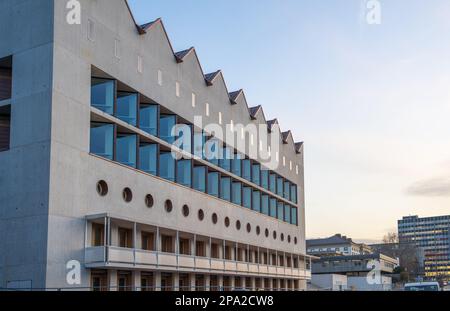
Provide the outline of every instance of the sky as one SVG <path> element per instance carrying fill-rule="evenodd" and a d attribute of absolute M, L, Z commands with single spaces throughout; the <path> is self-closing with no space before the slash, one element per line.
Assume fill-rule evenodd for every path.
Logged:
<path fill-rule="evenodd" d="M 387 232 L 396 231 L 397 220 L 406 215 L 428 216 L 450 214 L 450 39 L 450 0 L 379 0 L 381 11 L 380 24 L 368 24 L 366 18 L 366 0 L 214 0 L 128 0 L 137 21 L 144 24 L 161 16 L 175 51 L 195 46 L 205 73 L 221 69 L 230 90 L 243 88 L 250 106 L 262 105 L 267 119 L 278 118 L 283 131 L 292 130 L 295 141 L 305 141 L 305 171 L 306 231 L 309 238 L 325 237 L 339 233 L 361 240 L 380 240 Z"/>

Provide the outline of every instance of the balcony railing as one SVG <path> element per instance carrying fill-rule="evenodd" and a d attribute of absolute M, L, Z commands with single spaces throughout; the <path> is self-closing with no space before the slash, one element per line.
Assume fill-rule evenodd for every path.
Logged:
<path fill-rule="evenodd" d="M 101 246 L 99 247 L 87 247 L 85 250 L 85 263 L 88 268 L 115 267 L 126 268 L 127 266 L 135 268 L 146 269 L 154 269 L 161 268 L 178 270 L 183 269 L 191 270 L 200 272 L 237 274 L 258 275 L 262 277 L 266 276 L 285 277 L 292 277 L 301 279 L 310 278 L 311 274 L 309 270 L 298 268 L 273 266 L 263 264 L 242 262 L 229 260 L 204 257 L 200 257 L 160 252 L 110 246 Z"/>

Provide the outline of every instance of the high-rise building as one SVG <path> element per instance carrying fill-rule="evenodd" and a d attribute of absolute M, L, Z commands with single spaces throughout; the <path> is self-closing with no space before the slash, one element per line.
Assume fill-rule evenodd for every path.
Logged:
<path fill-rule="evenodd" d="M 291 131 L 281 132 L 277 120 L 267 121 L 261 106 L 249 108 L 243 91 L 229 92 L 221 71 L 204 74 L 194 48 L 175 53 L 160 19 L 143 25 L 137 25 L 125 0 L 70 1 L 52 0 L 2 0 L 0 7 L 0 237 L 0 288 L 73 288 L 102 290 L 255 289 L 280 289 L 303 290 L 310 276 L 310 259 L 305 250 L 305 212 L 303 164 L 303 144 L 294 142 Z"/>
<path fill-rule="evenodd" d="M 446 281 L 450 280 L 450 245 L 449 241 L 450 235 L 450 215 L 442 216 L 419 218 L 418 216 L 407 216 L 398 221 L 398 234 L 400 243 L 415 243 L 415 245 L 423 250 L 424 261 L 423 265 L 424 269 L 424 278 L 429 279 Z"/>

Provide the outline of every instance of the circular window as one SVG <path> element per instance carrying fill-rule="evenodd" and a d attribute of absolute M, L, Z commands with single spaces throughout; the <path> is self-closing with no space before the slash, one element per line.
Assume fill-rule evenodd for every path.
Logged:
<path fill-rule="evenodd" d="M 230 226 L 230 220 L 227 216 L 224 220 L 224 223 L 227 228 Z"/>
<path fill-rule="evenodd" d="M 295 246 L 296 244 L 297 246 L 298 241 L 296 236 L 294 239 Z"/>
<path fill-rule="evenodd" d="M 256 234 L 259 235 L 260 235 L 261 231 L 260 227 L 258 225 L 256 228 Z"/>
<path fill-rule="evenodd" d="M 152 195 L 148 194 L 149 195 L 146 195 L 145 199 L 145 203 L 148 208 L 152 208 L 154 205 L 154 200 Z"/>
<path fill-rule="evenodd" d="M 277 232 L 275 231 L 273 231 L 273 239 L 276 239 L 277 237 Z"/>
<path fill-rule="evenodd" d="M 106 196 L 108 192 L 108 187 L 107 183 L 103 180 L 102 180 L 98 182 L 96 186 L 97 191 L 100 196 Z"/>
<path fill-rule="evenodd" d="M 241 229 L 241 223 L 238 219 L 238 221 L 236 221 L 236 229 L 239 230 Z"/>
<path fill-rule="evenodd" d="M 268 237 L 269 237 L 269 230 L 267 229 L 265 229 L 265 236 Z"/>
<path fill-rule="evenodd" d="M 132 201 L 132 192 L 130 188 L 125 188 L 122 193 L 122 194 L 124 201 L 128 203 Z"/>
<path fill-rule="evenodd" d="M 189 209 L 188 205 L 184 205 L 182 209 L 182 213 L 184 217 L 188 217 L 190 212 Z"/>
<path fill-rule="evenodd" d="M 201 208 L 198 212 L 198 217 L 200 221 L 203 221 L 204 219 L 204 212 Z"/>
<path fill-rule="evenodd" d="M 284 234 L 282 232 L 281 237 L 281 241 L 284 241 Z"/>
<path fill-rule="evenodd" d="M 288 235 L 288 243 L 291 243 L 291 237 L 292 236 Z"/>
<path fill-rule="evenodd" d="M 249 234 L 251 231 L 251 227 L 250 223 L 247 223 L 246 229 Z"/>
<path fill-rule="evenodd" d="M 213 213 L 212 218 L 212 220 L 213 224 L 217 224 L 218 220 L 218 217 L 216 213 Z"/>
<path fill-rule="evenodd" d="M 171 213 L 173 209 L 173 205 L 171 201 L 170 200 L 166 200 L 165 203 L 165 209 L 167 213 Z"/>

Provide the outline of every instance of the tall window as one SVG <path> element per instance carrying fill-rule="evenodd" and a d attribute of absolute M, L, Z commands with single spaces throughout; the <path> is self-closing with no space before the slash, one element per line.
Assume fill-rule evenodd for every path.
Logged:
<path fill-rule="evenodd" d="M 193 170 L 193 187 L 194 189 L 202 192 L 206 192 L 206 174 L 207 168 L 204 166 L 195 166 Z"/>
<path fill-rule="evenodd" d="M 232 185 L 232 201 L 234 204 L 241 205 L 242 203 L 242 186 L 241 182 L 233 182 Z"/>
<path fill-rule="evenodd" d="M 91 123 L 90 140 L 90 151 L 91 153 L 108 159 L 113 160 L 113 154 L 114 146 L 113 148 L 114 140 L 114 124 Z"/>
<path fill-rule="evenodd" d="M 284 206 L 283 202 L 278 202 L 278 204 L 277 215 L 279 220 L 284 221 Z"/>
<path fill-rule="evenodd" d="M 205 150 L 206 152 L 206 157 L 209 162 L 217 166 L 219 165 L 219 159 L 223 156 L 221 155 L 222 151 L 221 142 L 216 138 L 212 137 L 214 138 L 211 138 L 207 141 Z"/>
<path fill-rule="evenodd" d="M 140 109 L 140 115 L 139 119 L 140 125 L 140 129 L 154 136 L 158 136 L 158 106 L 156 105 L 143 105 Z"/>
<path fill-rule="evenodd" d="M 276 193 L 277 179 L 277 177 L 275 173 L 271 173 L 269 176 L 269 189 L 272 193 Z"/>
<path fill-rule="evenodd" d="M 171 144 L 173 144 L 175 140 L 175 136 L 172 135 L 172 130 L 175 126 L 177 121 L 176 120 L 176 116 L 174 115 L 161 115 L 160 118 L 160 138 L 165 141 Z"/>
<path fill-rule="evenodd" d="M 284 198 L 288 200 L 290 200 L 290 196 L 291 186 L 289 181 L 285 181 L 284 186 Z"/>
<path fill-rule="evenodd" d="M 252 172 L 251 160 L 247 159 L 242 161 L 243 164 L 242 169 L 242 176 L 243 178 L 249 180 L 247 181 L 251 181 L 251 170 Z"/>
<path fill-rule="evenodd" d="M 244 185 L 243 190 L 243 206 L 246 208 L 250 209 L 252 208 L 251 204 L 252 194 L 252 188 L 250 187 L 245 187 Z"/>
<path fill-rule="evenodd" d="M 116 142 L 116 160 L 120 163 L 132 167 L 136 168 L 136 162 L 137 156 L 136 158 L 137 146 L 137 135 L 122 134 L 118 134 Z"/>
<path fill-rule="evenodd" d="M 242 176 L 242 156 L 239 154 L 235 154 L 234 157 L 235 158 L 231 160 L 232 169 L 232 173 L 240 177 Z"/>
<path fill-rule="evenodd" d="M 138 98 L 138 94 L 134 93 L 118 92 L 117 101 L 116 117 L 125 122 L 136 127 L 137 123 L 137 112 Z"/>
<path fill-rule="evenodd" d="M 156 176 L 157 174 L 157 169 L 158 145 L 156 144 L 144 144 L 140 146 L 139 151 L 139 169 L 145 172 Z"/>
<path fill-rule="evenodd" d="M 298 203 L 297 192 L 297 185 L 293 184 L 292 186 L 291 184 L 291 201 L 296 204 Z"/>
<path fill-rule="evenodd" d="M 192 183 L 191 175 L 192 161 L 190 160 L 181 160 L 177 161 L 177 183 L 178 183 L 187 187 L 191 187 Z"/>
<path fill-rule="evenodd" d="M 175 180 L 175 160 L 173 157 L 171 152 L 162 152 L 160 153 L 159 166 L 159 176 L 163 178 L 174 182 Z"/>
<path fill-rule="evenodd" d="M 261 212 L 266 215 L 269 215 L 269 196 L 267 195 L 262 195 L 261 198 Z"/>
<path fill-rule="evenodd" d="M 225 170 L 227 171 L 231 171 L 231 162 L 233 151 L 229 148 L 224 146 L 222 154 L 222 158 L 219 161 L 219 166 Z"/>
<path fill-rule="evenodd" d="M 260 180 L 261 168 L 259 164 L 253 164 L 252 167 L 252 182 L 258 185 L 260 185 Z"/>
<path fill-rule="evenodd" d="M 264 189 L 269 190 L 269 171 L 264 169 L 262 169 L 261 172 L 261 185 Z"/>
<path fill-rule="evenodd" d="M 206 141 L 206 137 L 203 132 L 195 132 L 194 135 L 194 155 L 202 159 L 205 159 L 205 155 L 204 150 Z"/>
<path fill-rule="evenodd" d="M 289 205 L 285 204 L 284 211 L 284 221 L 290 223 L 291 223 L 291 207 Z"/>
<path fill-rule="evenodd" d="M 292 207 L 291 212 L 291 224 L 296 225 L 298 225 L 298 216 L 297 209 L 296 207 Z"/>
<path fill-rule="evenodd" d="M 258 191 L 253 191 L 252 202 L 252 208 L 254 211 L 261 212 L 261 193 Z"/>
<path fill-rule="evenodd" d="M 213 195 L 211 196 L 219 197 L 219 173 L 217 172 L 209 172 L 208 175 L 208 194 Z"/>
<path fill-rule="evenodd" d="M 7 58 L 0 59 L 0 101 L 3 100 L 11 98 L 12 82 L 12 74 L 11 61 L 11 57 Z"/>
<path fill-rule="evenodd" d="M 270 216 L 276 218 L 277 218 L 277 202 L 275 198 L 270 198 L 269 204 L 270 206 Z"/>
<path fill-rule="evenodd" d="M 221 199 L 228 200 L 226 201 L 231 201 L 231 178 L 229 177 L 223 177 L 221 178 L 220 189 L 221 187 L 220 195 Z"/>
<path fill-rule="evenodd" d="M 115 88 L 115 81 L 113 80 L 101 79 L 93 78 L 91 84 L 91 105 L 96 108 L 113 116 L 114 112 Z"/>
<path fill-rule="evenodd" d="M 277 182 L 277 195 L 278 195 L 282 197 L 283 197 L 284 193 L 283 189 L 284 181 L 282 177 L 278 177 Z"/>

